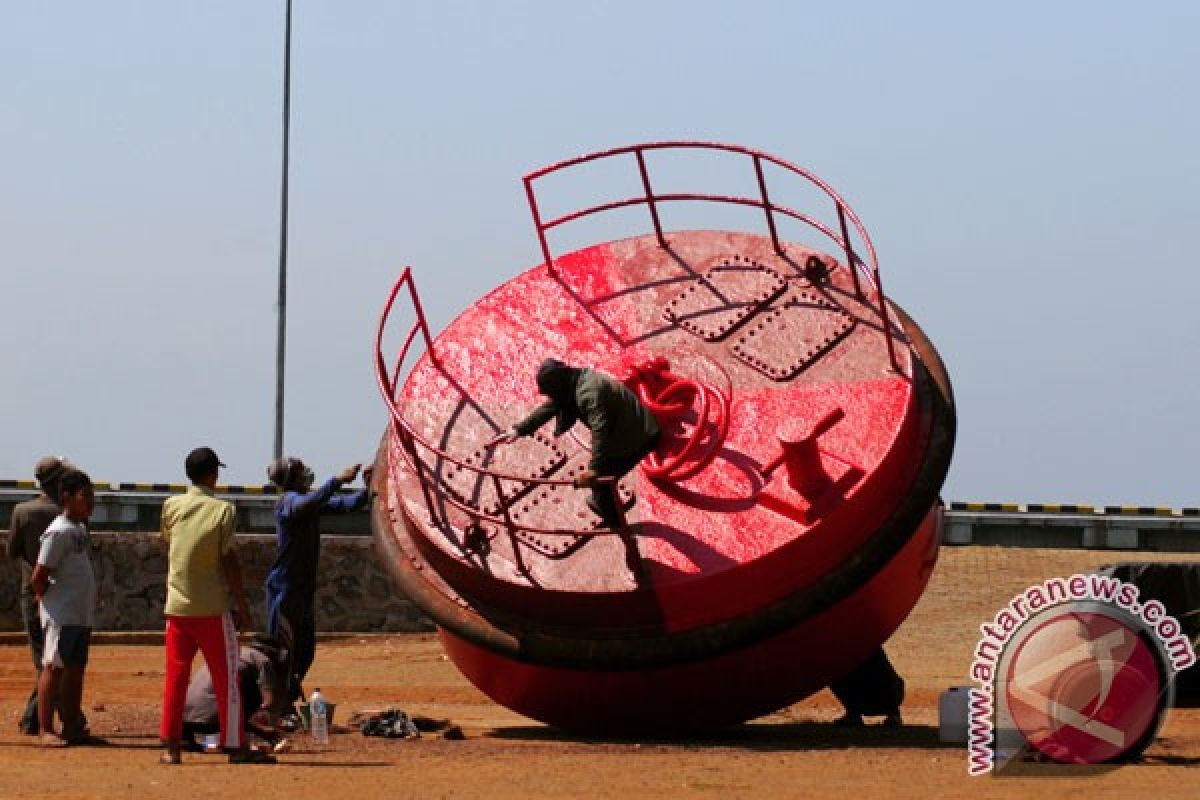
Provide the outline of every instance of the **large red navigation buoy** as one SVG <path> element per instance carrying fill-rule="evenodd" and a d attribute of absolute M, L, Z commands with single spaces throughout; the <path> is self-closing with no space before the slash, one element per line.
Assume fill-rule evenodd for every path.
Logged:
<path fill-rule="evenodd" d="M 739 722 L 794 702 L 840 678 L 884 643 L 913 608 L 936 561 L 941 513 L 938 494 L 948 468 L 956 423 L 946 369 L 919 327 L 884 295 L 872 243 L 856 215 L 830 187 L 807 171 L 764 153 L 730 145 L 671 141 L 620 148 L 563 162 L 525 176 L 525 185 L 544 261 L 489 293 L 433 338 L 408 269 L 387 299 L 377 334 L 378 378 L 391 415 L 376 463 L 375 537 L 400 589 L 437 623 L 448 655 L 473 683 L 497 702 L 528 716 L 574 731 L 619 733 L 680 730 Z M 588 432 L 552 438 L 548 429 L 500 449 L 485 446 L 539 401 L 533 371 L 547 356 L 604 370 L 625 380 L 657 415 L 664 432 L 659 448 L 616 487 L 628 525 L 605 529 L 570 480 L 588 463 Z M 544 176 L 600 160 L 625 161 L 639 193 L 544 220 L 537 189 Z M 654 192 L 652 166 L 666 152 L 689 151 L 743 165 L 755 196 Z M 581 217 L 630 206 L 646 209 L 650 233 L 553 256 L 547 233 Z M 661 215 L 699 202 L 756 208 L 762 231 L 666 230 Z M 382 352 L 401 291 L 416 318 L 397 353 Z M 780 203 L 790 189 L 820 197 L 824 207 L 794 209 Z M 401 375 L 418 341 L 426 348 L 403 379 Z"/>

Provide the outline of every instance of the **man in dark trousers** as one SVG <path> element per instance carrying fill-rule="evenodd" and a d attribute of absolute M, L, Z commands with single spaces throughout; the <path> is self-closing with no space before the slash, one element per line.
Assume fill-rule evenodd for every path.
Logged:
<path fill-rule="evenodd" d="M 280 458 L 271 463 L 267 470 L 268 479 L 282 491 L 275 508 L 278 553 L 265 581 L 269 636 L 278 636 L 280 616 L 286 618 L 292 629 L 293 674 L 287 700 L 292 702 L 299 698 L 302 682 L 315 658 L 315 620 L 314 607 L 320 546 L 320 515 L 324 513 L 344 513 L 364 508 L 369 500 L 370 468 L 364 472 L 364 489 L 348 494 L 337 494 L 342 485 L 353 482 L 361 467 L 360 463 L 348 467 L 313 491 L 314 472 L 298 458 Z"/>
<path fill-rule="evenodd" d="M 882 647 L 878 647 L 868 658 L 849 673 L 831 685 L 831 690 L 845 709 L 845 714 L 835 722 L 842 727 L 861 727 L 865 716 L 883 716 L 884 727 L 901 727 L 903 723 L 900 708 L 905 696 L 905 683 L 893 667 Z"/>
<path fill-rule="evenodd" d="M 43 667 L 43 628 L 39 615 L 38 603 L 32 591 L 31 576 L 36 566 L 41 536 L 53 520 L 63 512 L 59 504 L 59 480 L 72 466 L 62 458 L 47 455 L 35 464 L 35 476 L 42 492 L 37 498 L 17 504 L 13 511 L 7 548 L 8 558 L 21 561 L 22 580 L 19 598 L 20 607 L 35 667 L 40 677 Z M 38 715 L 38 692 L 36 683 L 18 725 L 21 731 L 28 735 L 38 735 L 40 730 Z M 81 713 L 78 719 L 62 721 L 64 735 L 75 739 L 86 734 L 86 720 Z"/>
<path fill-rule="evenodd" d="M 613 377 L 597 370 L 572 367 L 555 359 L 546 359 L 537 370 L 536 379 L 539 391 L 548 399 L 510 430 L 492 440 L 491 445 L 507 443 L 532 434 L 551 419 L 556 419 L 554 436 L 561 436 L 580 419 L 590 429 L 592 454 L 587 471 L 574 480 L 577 488 L 592 488 L 592 494 L 587 504 L 610 527 L 619 527 L 620 518 L 611 484 L 600 482 L 600 478 L 618 479 L 630 471 L 658 445 L 660 430 L 657 420 L 630 389 Z"/>

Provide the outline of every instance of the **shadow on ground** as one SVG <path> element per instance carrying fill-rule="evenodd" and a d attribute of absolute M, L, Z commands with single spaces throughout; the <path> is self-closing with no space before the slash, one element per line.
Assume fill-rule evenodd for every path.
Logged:
<path fill-rule="evenodd" d="M 961 749 L 962 745 L 939 742 L 937 728 L 925 725 L 908 725 L 898 728 L 888 728 L 876 725 L 854 728 L 842 727 L 822 722 L 796 722 L 779 724 L 746 724 L 726 729 L 689 736 L 583 736 L 547 727 L 534 726 L 497 729 L 484 735 L 499 739 L 589 744 L 627 744 L 656 745 L 686 748 L 739 748 L 758 751 L 787 750 L 830 750 L 865 748 Z"/>
<path fill-rule="evenodd" d="M 50 749 L 40 745 L 36 737 L 30 737 L 15 741 L 0 742 L 0 749 L 18 750 L 27 749 L 66 752 L 98 749 L 105 750 L 162 751 L 162 746 L 157 736 L 146 734 L 120 734 L 106 736 L 90 744 Z M 283 768 L 302 767 L 355 769 L 388 767 L 395 766 L 393 761 L 329 760 L 300 760 L 292 756 L 282 756 L 275 766 Z M 226 766 L 230 764 L 223 754 L 185 753 L 183 763 L 171 767 L 172 769 L 185 768 Z M 303 756 L 308 754 L 300 753 L 295 755 Z"/>

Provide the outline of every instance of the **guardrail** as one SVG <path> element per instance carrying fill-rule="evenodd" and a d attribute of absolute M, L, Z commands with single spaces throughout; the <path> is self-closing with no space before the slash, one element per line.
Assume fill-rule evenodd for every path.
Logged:
<path fill-rule="evenodd" d="M 387 454 L 390 474 L 395 475 L 399 457 L 418 481 L 430 520 L 439 525 L 446 517 L 438 506 L 452 506 L 470 518 L 474 527 L 486 522 L 502 527 L 511 534 L 520 531 L 532 533 L 581 536 L 619 533 L 619 528 L 544 528 L 516 522 L 512 517 L 509 499 L 513 492 L 505 492 L 501 481 L 513 482 L 530 487 L 574 487 L 573 479 L 540 478 L 501 472 L 471 463 L 427 441 L 406 420 L 397 400 L 400 374 L 419 333 L 425 342 L 425 355 L 435 367 L 441 367 L 409 266 L 405 268 L 389 294 L 379 321 L 376 338 L 376 373 L 379 386 L 390 415 Z M 457 498 L 443 486 L 437 475 L 437 468 L 426 463 L 426 458 L 439 465 L 452 464 L 459 470 L 491 483 L 500 509 L 499 515 L 490 514 Z M 397 296 L 407 288 L 415 319 L 404 337 L 393 366 L 389 366 L 383 352 L 383 339 Z M 618 490 L 615 481 L 611 481 L 614 493 Z M 617 508 L 622 509 L 618 497 Z"/>
<path fill-rule="evenodd" d="M 951 502 L 948 507 L 948 511 L 982 513 L 1078 514 L 1095 514 L 1113 516 L 1184 517 L 1200 517 L 1200 508 L 1192 507 L 1173 508 L 1165 506 L 1113 505 L 1096 506 L 1087 504 L 1057 504 L 990 502 Z"/>
<path fill-rule="evenodd" d="M 189 484 L 177 483 L 158 483 L 93 481 L 94 491 L 157 492 L 181 493 L 189 488 Z M 214 492 L 219 495 L 273 495 L 279 491 L 272 485 L 226 485 L 222 484 L 215 487 Z M 35 481 L 25 480 L 8 480 L 0 479 L 0 489 L 13 489 L 37 491 L 39 486 Z"/>
<path fill-rule="evenodd" d="M 860 272 L 875 290 L 876 312 L 880 318 L 891 363 L 897 368 L 892 324 L 888 310 L 874 245 L 862 222 L 841 196 L 827 183 L 804 168 L 764 152 L 736 145 L 698 141 L 665 141 L 638 144 L 596 152 L 562 161 L 527 174 L 523 178 L 527 197 L 546 267 L 552 275 L 557 275 L 546 235 L 547 231 L 572 221 L 598 213 L 638 205 L 647 206 L 659 246 L 669 250 L 658 211 L 658 204 L 665 202 L 700 201 L 753 207 L 763 211 L 774 250 L 780 256 L 786 255 L 777 230 L 775 215 L 780 214 L 798 221 L 821 233 L 843 251 L 851 274 L 857 298 L 865 303 L 867 299 L 860 280 Z M 658 194 L 653 190 L 645 153 L 666 150 L 710 150 L 747 156 L 752 163 L 759 194 L 757 198 L 696 192 Z M 626 155 L 634 155 L 643 190 L 643 195 L 615 200 L 566 213 L 547 221 L 543 221 L 533 182 L 550 174 L 587 163 Z M 773 164 L 801 178 L 821 190 L 833 203 L 838 222 L 838 232 L 811 215 L 771 201 L 763 168 L 763 162 Z M 863 242 L 867 257 L 865 261 L 855 252 L 850 234 L 851 226 Z"/>
<path fill-rule="evenodd" d="M 1200 553 L 1200 509 L 1145 506 L 1094 506 L 1077 504 L 952 503 L 944 518 L 943 545 L 952 546 L 972 545 L 1058 549 L 1096 549 L 1153 552 Z"/>
<path fill-rule="evenodd" d="M 1082 504 L 1035 504 L 954 502 L 945 512 L 943 545 L 950 546 L 974 545 L 1066 549 L 1100 549 L 1200 553 L 1200 508 L 1172 508 L 1152 506 L 1094 506 Z M 97 491 L 97 504 L 91 527 L 98 531 L 158 531 L 162 502 L 177 491 L 141 490 Z M 274 496 L 232 493 L 223 496 L 237 507 L 239 533 L 266 533 L 274 531 Z M 0 537 L 8 527 L 13 506 L 38 494 L 31 481 L 2 481 L 5 488 L 0 488 Z M 371 535 L 368 513 L 355 513 L 322 517 L 322 532 L 329 535 L 366 536 Z M 115 484 L 135 486 L 171 486 L 175 484 Z"/>

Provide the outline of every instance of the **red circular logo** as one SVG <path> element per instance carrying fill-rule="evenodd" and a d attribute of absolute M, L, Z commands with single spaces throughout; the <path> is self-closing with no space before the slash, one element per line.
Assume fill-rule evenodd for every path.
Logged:
<path fill-rule="evenodd" d="M 1063 610 L 1037 626 L 1019 645 L 1007 668 L 1005 691 L 1011 716 L 1025 739 L 1040 752 L 1060 763 L 1097 764 L 1115 760 L 1136 748 L 1158 717 L 1164 689 L 1154 653 L 1138 632 L 1125 623 L 1104 613 Z"/>

